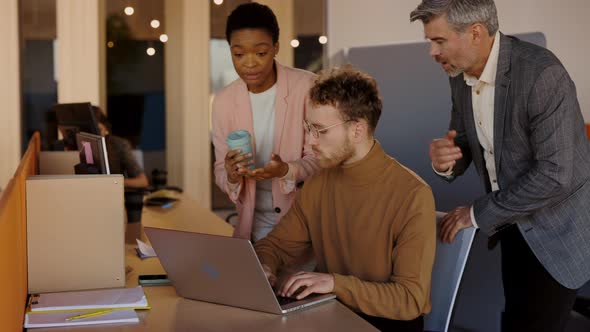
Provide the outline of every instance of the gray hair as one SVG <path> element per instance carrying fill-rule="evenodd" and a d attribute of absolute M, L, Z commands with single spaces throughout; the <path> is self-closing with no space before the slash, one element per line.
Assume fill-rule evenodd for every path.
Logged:
<path fill-rule="evenodd" d="M 496 7 L 493 0 L 423 0 L 416 9 L 410 13 L 410 23 L 420 19 L 424 23 L 430 22 L 431 20 L 440 16 L 446 15 L 448 22 L 455 31 L 462 32 L 469 26 L 475 23 L 482 23 L 487 29 L 490 36 L 494 35 L 498 30 L 499 26 Z"/>

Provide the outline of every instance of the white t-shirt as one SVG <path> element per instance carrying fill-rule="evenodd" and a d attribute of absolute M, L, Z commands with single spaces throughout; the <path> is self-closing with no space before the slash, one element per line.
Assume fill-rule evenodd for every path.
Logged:
<path fill-rule="evenodd" d="M 254 137 L 256 144 L 255 167 L 260 168 L 264 167 L 270 160 L 274 142 L 275 106 L 277 88 L 276 84 L 266 91 L 259 93 L 249 93 L 253 118 Z M 256 181 L 256 196 L 252 236 L 255 241 L 260 239 L 267 235 L 278 221 L 277 216 L 274 211 L 272 195 L 272 180 Z"/>

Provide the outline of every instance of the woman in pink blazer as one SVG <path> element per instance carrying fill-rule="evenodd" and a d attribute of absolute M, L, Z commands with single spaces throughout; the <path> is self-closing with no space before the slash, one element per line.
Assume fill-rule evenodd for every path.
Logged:
<path fill-rule="evenodd" d="M 229 43 L 234 66 L 240 78 L 230 84 L 217 94 L 213 103 L 213 142 L 215 149 L 215 159 L 214 170 L 216 183 L 237 206 L 239 219 L 233 236 L 256 240 L 263 238 L 289 209 L 295 197 L 296 184 L 315 173 L 318 167 L 304 130 L 303 123 L 308 105 L 308 92 L 313 82 L 314 73 L 282 66 L 274 59 L 279 49 L 278 37 L 279 31 L 277 20 L 271 9 L 258 3 L 248 3 L 237 7 L 228 17 L 226 36 Z M 229 150 L 226 140 L 227 136 L 235 130 L 247 130 L 252 136 L 252 154 L 243 155 L 237 150 Z M 255 165 L 255 169 L 249 169 L 249 165 Z"/>

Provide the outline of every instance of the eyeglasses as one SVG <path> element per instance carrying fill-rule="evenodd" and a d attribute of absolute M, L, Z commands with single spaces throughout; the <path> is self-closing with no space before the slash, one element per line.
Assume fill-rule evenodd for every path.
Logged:
<path fill-rule="evenodd" d="M 319 139 L 320 135 L 321 134 L 325 132 L 329 129 L 343 124 L 351 121 L 353 120 L 348 120 L 328 126 L 321 129 L 319 129 L 315 126 L 307 121 L 305 118 L 304 122 L 304 126 L 306 131 L 311 134 L 314 138 Z"/>

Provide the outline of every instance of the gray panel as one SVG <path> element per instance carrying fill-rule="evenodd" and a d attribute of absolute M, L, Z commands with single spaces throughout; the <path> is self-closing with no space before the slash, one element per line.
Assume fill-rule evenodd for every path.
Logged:
<path fill-rule="evenodd" d="M 377 80 L 383 100 L 384 109 L 375 134 L 386 152 L 420 175 L 432 188 L 435 197 L 437 211 L 448 211 L 459 205 L 467 205 L 477 197 L 484 193 L 483 185 L 472 166 L 463 176 L 449 184 L 437 177 L 432 171 L 428 154 L 429 143 L 434 138 L 442 137 L 448 129 L 451 106 L 450 89 L 447 75 L 429 55 L 429 42 L 397 44 L 352 48 L 347 51 L 341 51 L 332 63 L 349 63 L 373 76 Z M 477 233 L 465 271 L 459 295 L 455 305 L 455 312 L 451 330 L 492 332 L 499 331 L 499 317 L 503 307 L 503 293 L 501 284 L 499 248 L 492 251 L 487 251 L 487 236 Z M 546 40 L 541 32 L 516 35 L 517 37 L 542 46 L 546 46 Z"/>
<path fill-rule="evenodd" d="M 431 291 L 432 311 L 425 317 L 424 324 L 425 331 L 447 331 L 460 282 L 474 237 L 475 229 L 469 228 L 458 233 L 453 243 L 449 244 L 437 240 L 435 260 L 432 272 L 433 277 Z M 440 222 L 446 213 L 437 212 L 437 238 L 440 233 Z"/>
<path fill-rule="evenodd" d="M 369 73 L 377 80 L 383 99 L 383 112 L 375 135 L 388 153 L 413 170 L 431 185 L 435 197 L 437 211 L 448 211 L 458 205 L 468 203 L 471 197 L 481 196 L 482 191 L 479 179 L 473 170 L 449 184 L 437 177 L 432 171 L 428 153 L 429 144 L 433 138 L 444 136 L 449 125 L 451 104 L 448 77 L 429 56 L 428 44 L 424 42 L 419 43 L 390 45 L 350 49 L 348 56 L 349 61 L 360 69 Z"/>

